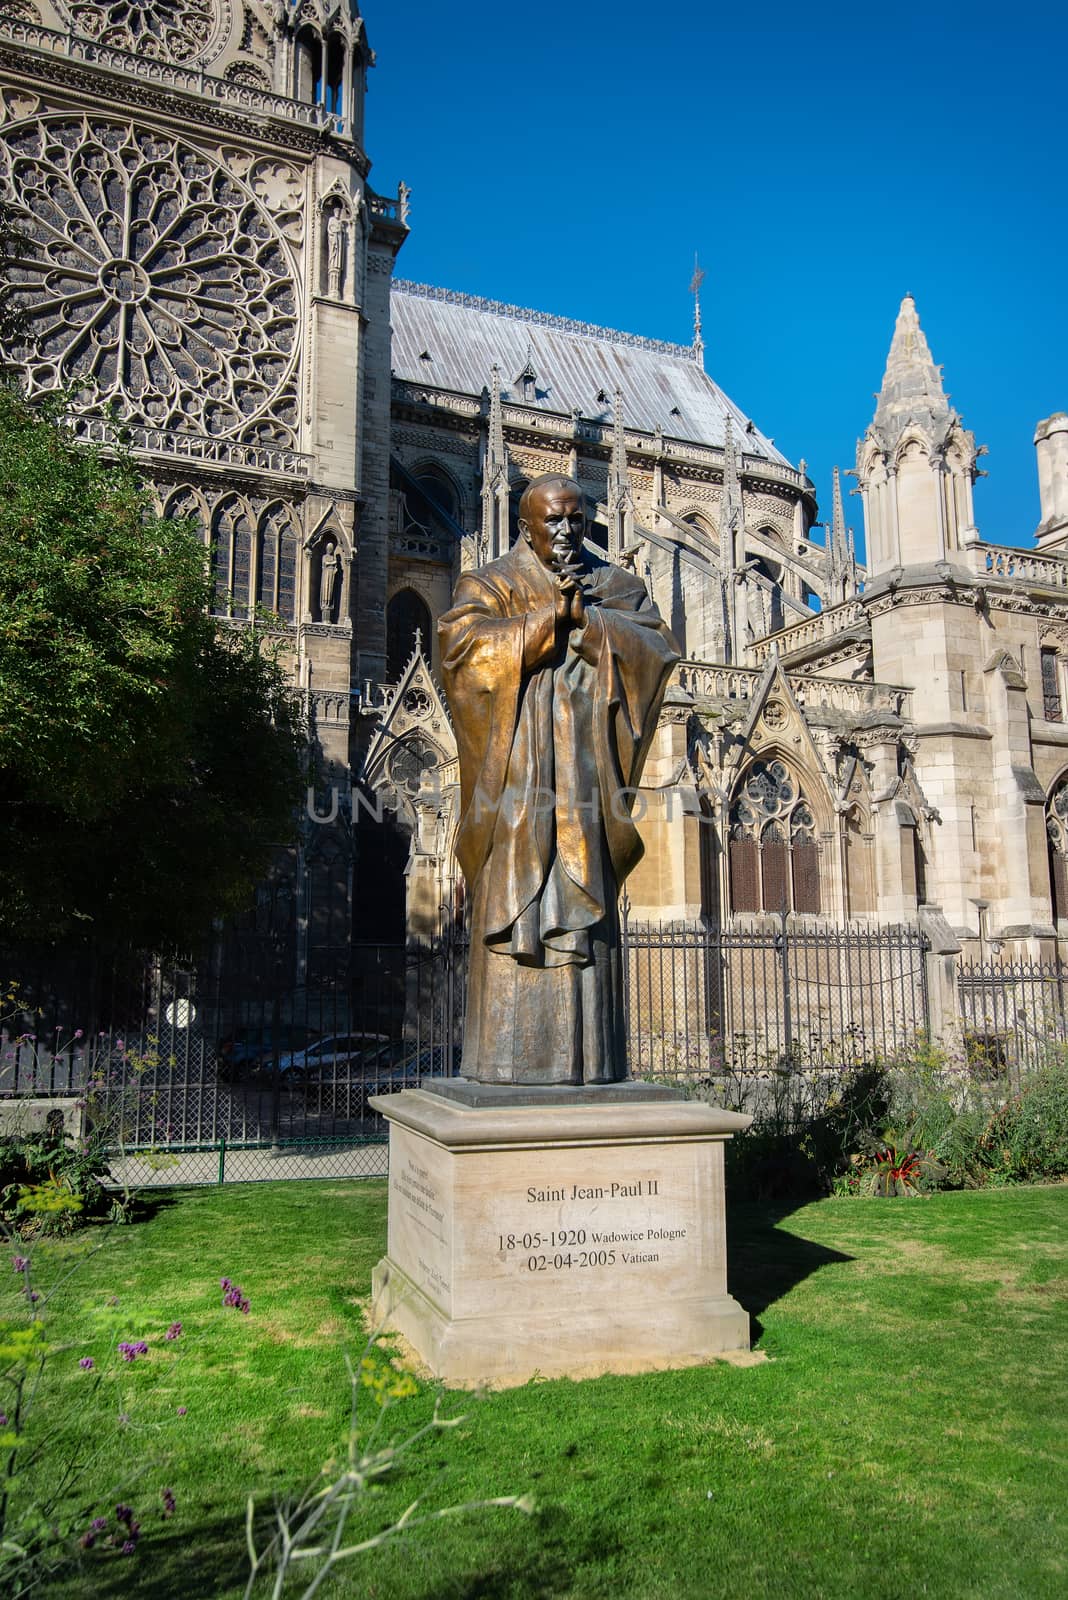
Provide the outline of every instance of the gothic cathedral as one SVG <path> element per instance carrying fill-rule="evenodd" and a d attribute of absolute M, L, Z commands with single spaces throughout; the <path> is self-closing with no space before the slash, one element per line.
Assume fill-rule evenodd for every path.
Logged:
<path fill-rule="evenodd" d="M 854 474 L 864 510 L 867 566 L 857 560 L 836 470 L 828 525 L 818 525 L 814 483 L 706 375 L 698 306 L 692 345 L 679 346 L 400 279 L 394 268 L 408 231 L 408 196 L 375 193 L 363 141 L 365 77 L 374 60 L 357 4 L 326 0 L 9 0 L 0 16 L 0 188 L 29 242 L 14 271 L 29 321 L 24 357 L 31 389 L 73 388 L 79 433 L 105 445 L 122 429 L 164 509 L 193 516 L 204 531 L 219 627 L 271 629 L 307 706 L 320 774 L 298 845 L 278 858 L 299 904 L 298 962 L 384 930 L 431 938 L 463 896 L 452 857 L 457 753 L 438 684 L 435 627 L 459 571 L 507 549 L 525 483 L 550 469 L 576 477 L 585 492 L 593 542 L 643 575 L 685 651 L 665 705 L 637 808 L 648 850 L 629 887 L 637 910 L 666 920 L 723 922 L 786 914 L 839 924 L 920 923 L 936 952 L 997 946 L 1046 957 L 1068 938 L 1068 416 L 1045 419 L 1035 433 L 1043 517 L 1032 550 L 987 545 L 975 526 L 971 497 L 981 451 L 948 399 L 910 296 L 901 304 L 874 416 L 858 447 Z"/>

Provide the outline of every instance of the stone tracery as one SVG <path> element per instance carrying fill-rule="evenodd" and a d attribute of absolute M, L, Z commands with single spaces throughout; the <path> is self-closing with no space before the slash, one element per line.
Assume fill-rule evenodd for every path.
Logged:
<path fill-rule="evenodd" d="M 65 7 L 74 30 L 110 47 L 131 51 L 152 59 L 167 59 L 182 63 L 202 59 L 220 31 L 220 8 L 210 0 L 156 0 L 144 5 L 132 4 L 125 0 L 85 0 Z"/>
<path fill-rule="evenodd" d="M 740 784 L 730 810 L 730 869 L 732 909 L 736 911 L 779 911 L 818 912 L 820 908 L 818 850 L 815 817 L 795 777 L 782 760 L 755 761 Z"/>
<path fill-rule="evenodd" d="M 1068 917 L 1068 776 L 1055 786 L 1047 801 L 1046 810 L 1046 828 L 1049 845 L 1050 877 L 1052 912 L 1055 923 Z"/>
<path fill-rule="evenodd" d="M 255 193 L 208 155 L 175 138 L 108 120 L 70 115 L 43 117 L 9 127 L 0 159 L 0 192 L 20 209 L 35 247 L 12 268 L 19 299 L 27 310 L 33 347 L 28 363 L 31 385 L 38 390 L 80 382 L 85 409 L 114 406 L 123 419 L 177 431 L 236 437 L 243 441 L 294 445 L 298 410 L 294 382 L 299 340 L 297 287 L 290 251 Z"/>

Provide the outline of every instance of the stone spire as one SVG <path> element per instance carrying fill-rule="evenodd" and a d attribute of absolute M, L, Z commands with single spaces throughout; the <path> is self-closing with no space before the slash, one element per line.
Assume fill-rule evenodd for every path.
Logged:
<path fill-rule="evenodd" d="M 943 386 L 941 370 L 934 362 L 911 294 L 906 294 L 899 309 L 872 426 L 887 435 L 899 435 L 911 420 L 930 426 L 949 423 L 951 412 Z"/>
<path fill-rule="evenodd" d="M 702 333 L 700 298 L 700 290 L 706 274 L 699 266 L 697 253 L 695 252 L 694 272 L 690 285 L 690 292 L 694 298 L 694 329 L 693 344 L 694 360 L 704 369 L 704 345 Z"/>
<path fill-rule="evenodd" d="M 855 560 L 852 546 L 851 531 L 846 528 L 841 486 L 840 469 L 836 465 L 833 470 L 833 504 L 828 556 L 829 589 L 828 600 L 832 603 L 840 603 L 856 594 Z"/>
<path fill-rule="evenodd" d="M 740 661 L 746 634 L 744 620 L 746 601 L 743 537 L 743 511 L 732 422 L 728 413 L 725 431 L 723 481 L 720 499 L 718 524 L 720 583 L 725 621 L 724 660 L 729 663 Z"/>
<path fill-rule="evenodd" d="M 633 497 L 627 466 L 622 392 L 617 389 L 614 398 L 612 451 L 607 490 L 609 518 L 608 531 L 608 553 L 610 561 L 617 562 L 630 543 L 633 530 Z"/>
<path fill-rule="evenodd" d="M 948 559 L 975 537 L 971 487 L 977 473 L 975 440 L 951 405 L 920 324 L 913 298 L 909 293 L 901 302 L 874 416 L 857 451 L 857 477 L 864 504 L 868 579 L 890 570 Z"/>
<path fill-rule="evenodd" d="M 732 420 L 729 414 L 726 419 L 724 454 L 723 484 L 719 506 L 719 527 L 720 567 L 724 577 L 732 576 L 741 559 L 740 539 L 743 523 L 741 495 L 738 476 L 736 449 L 733 434 Z"/>
<path fill-rule="evenodd" d="M 482 505 L 480 561 L 494 560 L 507 551 L 509 539 L 508 522 L 508 456 L 504 436 L 500 370 L 495 364 L 492 368 L 489 389 L 489 414 L 481 493 Z"/>

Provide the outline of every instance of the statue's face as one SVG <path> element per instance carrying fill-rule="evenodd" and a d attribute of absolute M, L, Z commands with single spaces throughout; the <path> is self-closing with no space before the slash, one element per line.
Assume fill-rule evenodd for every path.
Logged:
<path fill-rule="evenodd" d="M 521 529 L 541 563 L 550 569 L 579 560 L 585 531 L 585 518 L 580 494 L 571 485 L 548 485 L 536 493 L 528 504 L 528 516 Z"/>

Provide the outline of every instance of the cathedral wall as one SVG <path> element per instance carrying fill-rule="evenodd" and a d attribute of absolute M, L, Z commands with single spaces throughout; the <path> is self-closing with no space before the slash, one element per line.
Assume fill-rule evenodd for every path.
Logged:
<path fill-rule="evenodd" d="M 372 243 L 368 250 L 364 314 L 365 324 L 361 403 L 359 593 L 357 616 L 358 679 L 385 680 L 385 600 L 388 580 L 390 416 L 390 355 L 389 288 L 394 252 L 385 245 Z"/>

